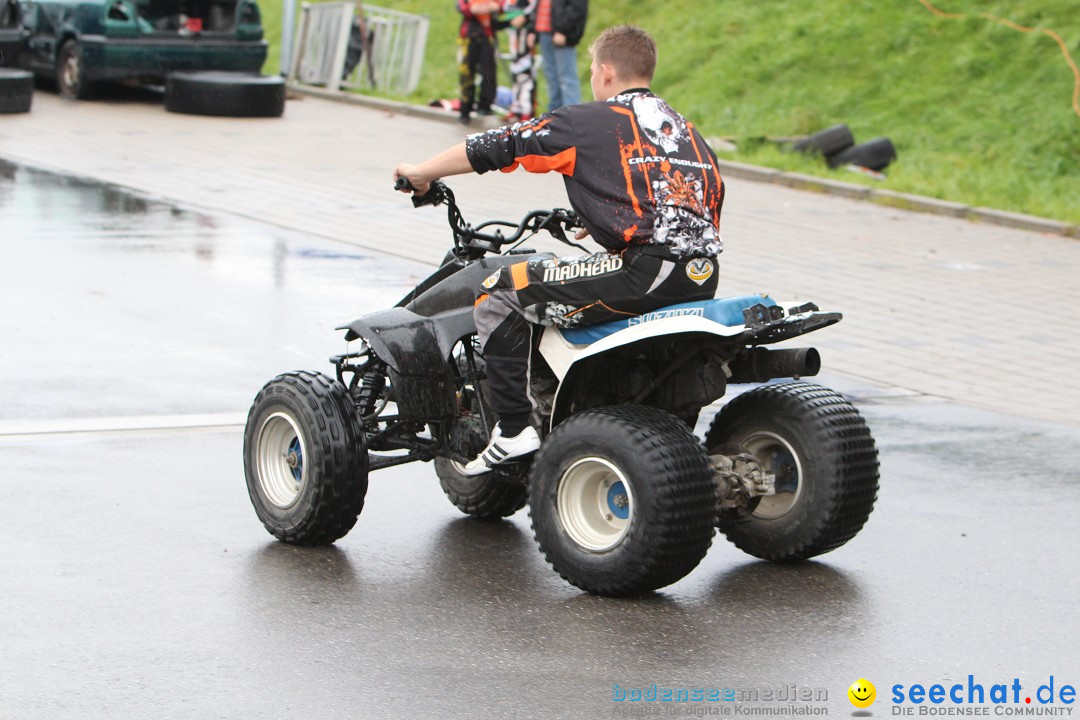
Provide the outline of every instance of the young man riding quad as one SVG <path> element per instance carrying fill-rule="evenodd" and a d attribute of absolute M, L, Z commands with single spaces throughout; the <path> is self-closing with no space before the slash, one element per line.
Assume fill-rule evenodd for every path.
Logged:
<path fill-rule="evenodd" d="M 447 175 L 515 169 L 519 165 L 531 172 L 555 171 L 563 174 L 569 200 L 585 227 L 577 239 L 591 235 L 605 251 L 578 257 L 529 260 L 495 272 L 484 281 L 473 314 L 484 351 L 492 406 L 499 418 L 487 447 L 464 468 L 467 475 L 481 475 L 500 462 L 530 454 L 540 448 L 540 438 L 529 422 L 532 407 L 527 386 L 534 323 L 576 327 L 639 315 L 671 304 L 713 298 L 717 285 L 716 257 L 723 249 L 718 227 L 725 189 L 712 152 L 694 126 L 648 89 L 656 66 L 656 44 L 648 32 L 624 24 L 604 31 L 591 46 L 591 84 L 596 102 L 563 107 L 529 121 L 475 135 L 418 165 L 400 164 L 394 178 L 407 178 L 417 195 L 426 193 L 430 182 Z"/>

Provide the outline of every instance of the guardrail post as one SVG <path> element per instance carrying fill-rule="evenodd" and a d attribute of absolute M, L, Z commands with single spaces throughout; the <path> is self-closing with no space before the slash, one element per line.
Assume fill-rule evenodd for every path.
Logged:
<path fill-rule="evenodd" d="M 289 82 L 295 82 L 298 77 L 300 65 L 307 46 L 308 30 L 310 23 L 310 3 L 304 1 L 301 5 L 301 18 L 298 36 L 299 42 L 292 52 L 288 74 L 288 78 Z"/>
<path fill-rule="evenodd" d="M 293 64 L 292 60 L 293 54 L 294 33 L 296 22 L 296 5 L 295 0 L 282 0 L 283 11 L 281 40 L 280 47 L 279 69 L 282 76 L 290 76 Z"/>
<path fill-rule="evenodd" d="M 343 82 L 342 76 L 346 60 L 346 56 L 352 27 L 353 7 L 351 3 L 342 3 L 336 47 L 330 67 L 330 76 L 326 82 L 327 89 L 338 91 L 342 90 Z"/>

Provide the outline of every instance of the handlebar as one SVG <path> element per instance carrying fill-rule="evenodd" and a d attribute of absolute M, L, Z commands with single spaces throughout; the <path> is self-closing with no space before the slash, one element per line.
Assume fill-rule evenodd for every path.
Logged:
<path fill-rule="evenodd" d="M 501 253 L 503 246 L 512 245 L 524 239 L 527 232 L 530 236 L 544 230 L 562 242 L 588 252 L 588 249 L 568 239 L 565 232 L 585 227 L 576 213 L 567 209 L 535 210 L 530 212 L 518 223 L 497 220 L 485 222 L 475 227 L 465 222 L 456 202 L 453 192 L 439 179 L 431 183 L 428 191 L 422 195 L 416 195 L 416 189 L 406 177 L 398 177 L 394 186 L 395 191 L 413 191 L 412 204 L 417 208 L 428 205 L 437 206 L 446 203 L 448 210 L 448 221 L 453 232 L 456 249 L 463 254 L 481 255 L 488 252 Z M 501 226 L 514 229 L 508 236 L 498 227 L 492 232 L 483 232 L 484 228 Z"/>

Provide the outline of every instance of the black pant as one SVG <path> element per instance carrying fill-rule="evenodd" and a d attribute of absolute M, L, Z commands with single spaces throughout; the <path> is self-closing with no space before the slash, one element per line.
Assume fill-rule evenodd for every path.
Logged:
<path fill-rule="evenodd" d="M 496 95 L 496 47 L 494 37 L 467 37 L 460 39 L 459 52 L 459 67 L 461 98 L 460 114 L 464 117 L 468 117 L 474 109 L 485 112 L 490 110 Z M 477 72 L 481 75 L 479 102 L 475 102 Z"/>
<path fill-rule="evenodd" d="M 714 297 L 718 279 L 715 258 L 680 259 L 659 246 L 636 246 L 619 255 L 602 253 L 586 256 L 522 262 L 496 272 L 486 280 L 473 312 L 487 367 L 491 405 L 500 418 L 504 435 L 515 435 L 526 424 L 533 405 L 527 394 L 533 323 L 569 327 L 592 325 L 645 313 L 673 304 Z"/>

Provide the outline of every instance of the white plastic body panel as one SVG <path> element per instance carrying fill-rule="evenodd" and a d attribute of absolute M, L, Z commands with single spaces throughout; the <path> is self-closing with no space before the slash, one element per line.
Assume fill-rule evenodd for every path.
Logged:
<path fill-rule="evenodd" d="M 539 346 L 541 354 L 561 383 L 573 364 L 617 347 L 635 343 L 649 338 L 674 334 L 705 333 L 729 338 L 740 335 L 746 330 L 744 325 L 728 326 L 697 316 L 682 316 L 657 320 L 628 327 L 589 345 L 573 345 L 567 341 L 557 327 L 546 327 Z"/>

